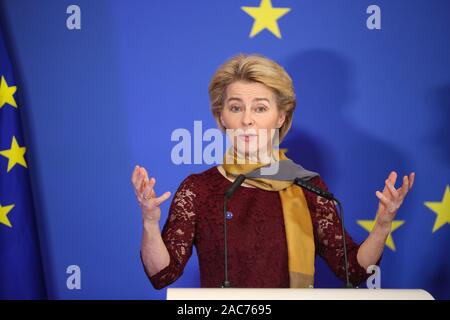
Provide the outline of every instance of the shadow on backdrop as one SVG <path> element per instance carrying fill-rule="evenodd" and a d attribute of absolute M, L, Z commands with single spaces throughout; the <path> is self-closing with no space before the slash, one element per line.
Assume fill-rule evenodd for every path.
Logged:
<path fill-rule="evenodd" d="M 297 108 L 293 126 L 282 145 L 289 149 L 288 156 L 308 169 L 318 172 L 330 189 L 343 204 L 346 228 L 354 240 L 360 244 L 369 234 L 356 224 L 357 219 L 374 219 L 379 200 L 375 196 L 375 190 L 381 190 L 390 171 L 395 170 L 401 175 L 405 167 L 410 167 L 401 151 L 388 141 L 384 141 L 359 128 L 348 116 L 347 110 L 358 107 L 358 95 L 355 88 L 357 80 L 352 61 L 336 52 L 323 49 L 315 49 L 296 54 L 289 59 L 286 69 L 293 79 L 297 97 Z M 315 287 L 339 287 L 343 284 L 326 266 L 322 259 L 317 259 Z M 407 201 L 403 206 L 402 211 L 407 212 L 409 206 Z M 391 125 L 388 123 L 380 125 Z"/>

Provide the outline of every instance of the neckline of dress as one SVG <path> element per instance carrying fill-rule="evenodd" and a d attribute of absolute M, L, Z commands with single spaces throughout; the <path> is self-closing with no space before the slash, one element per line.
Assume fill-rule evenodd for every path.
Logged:
<path fill-rule="evenodd" d="M 215 166 L 216 170 L 222 178 L 231 183 L 233 182 L 223 175 L 221 171 L 219 170 L 219 166 Z M 253 189 L 258 189 L 257 187 L 253 187 L 249 186 L 241 185 L 243 187 L 250 190 Z"/>

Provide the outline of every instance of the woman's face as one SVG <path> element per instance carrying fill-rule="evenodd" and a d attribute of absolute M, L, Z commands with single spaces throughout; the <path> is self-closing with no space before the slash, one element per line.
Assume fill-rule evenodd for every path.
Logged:
<path fill-rule="evenodd" d="M 276 103 L 276 98 L 274 93 L 271 89 L 264 85 L 256 82 L 236 81 L 227 86 L 225 97 L 224 106 L 220 118 L 222 124 L 227 130 L 227 134 L 235 148 L 241 156 L 250 157 L 257 160 L 261 160 L 261 155 L 266 151 L 271 151 L 272 147 L 272 141 L 275 131 L 270 129 L 279 129 L 285 121 L 285 112 L 280 112 Z"/>

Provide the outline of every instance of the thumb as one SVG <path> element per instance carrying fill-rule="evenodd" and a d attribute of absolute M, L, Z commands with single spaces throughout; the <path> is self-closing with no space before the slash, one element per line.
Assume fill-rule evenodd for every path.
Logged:
<path fill-rule="evenodd" d="M 170 197 L 171 193 L 172 192 L 168 191 L 166 192 L 161 196 L 156 199 L 156 205 L 158 206 L 160 205 Z"/>

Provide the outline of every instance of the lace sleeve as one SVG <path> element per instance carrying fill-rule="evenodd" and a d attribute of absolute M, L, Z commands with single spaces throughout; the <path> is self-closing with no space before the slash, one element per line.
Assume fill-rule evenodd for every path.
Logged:
<path fill-rule="evenodd" d="M 170 258 L 170 262 L 168 266 L 149 278 L 152 284 L 155 289 L 160 289 L 169 285 L 175 281 L 183 274 L 183 270 L 192 253 L 192 248 L 195 230 L 196 195 L 195 190 L 195 180 L 193 175 L 190 175 L 181 183 L 172 201 L 167 219 L 162 232 L 162 238 L 167 248 Z"/>
<path fill-rule="evenodd" d="M 340 220 L 337 211 L 335 203 L 320 196 L 316 196 L 315 209 L 311 213 L 313 216 L 313 222 L 315 230 L 315 235 L 316 249 L 318 253 L 332 270 L 341 280 L 346 281 L 344 262 L 344 254 L 342 240 L 342 229 Z M 370 276 L 363 267 L 360 266 L 357 260 L 357 255 L 360 245 L 356 244 L 349 235 L 345 231 L 347 252 L 349 267 L 349 280 L 354 285 L 358 285 Z M 313 183 L 322 189 L 329 190 L 321 178 L 315 178 Z"/>

